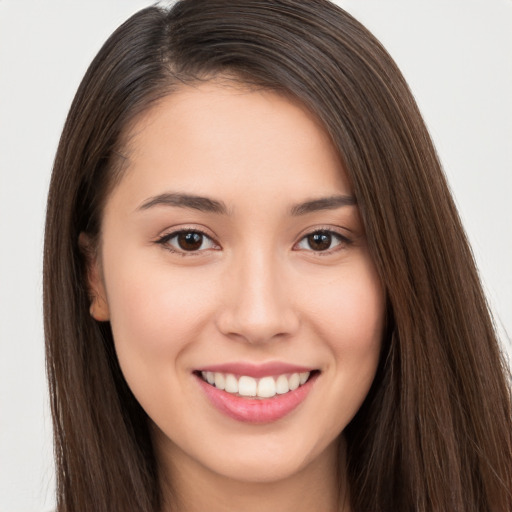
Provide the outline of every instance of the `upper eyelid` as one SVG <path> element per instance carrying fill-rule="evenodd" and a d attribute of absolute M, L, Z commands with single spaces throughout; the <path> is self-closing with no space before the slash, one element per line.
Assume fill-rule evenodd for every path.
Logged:
<path fill-rule="evenodd" d="M 180 226 L 178 227 L 171 227 L 164 230 L 156 237 L 156 241 L 159 241 L 163 239 L 169 239 L 181 233 L 188 232 L 195 232 L 205 236 L 209 238 L 213 241 L 218 244 L 215 236 L 210 231 L 205 228 L 201 226 Z"/>
<path fill-rule="evenodd" d="M 310 228 L 301 233 L 298 238 L 298 242 L 302 240 L 306 237 L 315 233 L 321 232 L 330 233 L 338 236 L 344 240 L 348 242 L 348 241 L 352 241 L 350 237 L 344 234 L 343 231 L 347 231 L 351 232 L 351 230 L 347 228 L 336 227 L 330 226 L 320 226 L 318 227 Z"/>

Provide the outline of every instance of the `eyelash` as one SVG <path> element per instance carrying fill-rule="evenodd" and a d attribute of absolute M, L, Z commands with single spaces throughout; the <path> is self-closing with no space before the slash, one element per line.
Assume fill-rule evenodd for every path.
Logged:
<path fill-rule="evenodd" d="M 320 228 L 307 233 L 294 245 L 294 250 L 304 250 L 309 251 L 319 256 L 324 256 L 329 255 L 342 249 L 353 243 L 353 241 L 340 233 L 331 229 L 324 229 Z M 201 247 L 207 238 L 213 246 L 220 247 L 210 236 L 200 229 L 195 228 L 191 229 L 182 229 L 165 234 L 155 241 L 167 250 L 181 256 L 196 256 L 207 250 L 212 248 L 192 250 L 180 249 L 172 246 L 169 242 L 173 239 L 181 235 L 201 235 Z M 307 240 L 308 238 L 315 235 L 326 235 L 332 238 L 330 241 L 337 240 L 338 242 L 334 247 L 323 250 L 305 249 L 295 249 L 300 244 Z"/>
<path fill-rule="evenodd" d="M 325 250 L 303 249 L 312 252 L 316 256 L 327 256 L 342 250 L 353 243 L 353 240 L 332 229 L 326 228 L 319 228 L 305 234 L 294 247 L 294 248 L 305 241 L 309 237 L 316 235 L 326 235 L 331 237 L 331 242 L 335 240 L 338 242 L 335 246 Z M 301 250 L 300 248 L 295 250 Z"/>
<path fill-rule="evenodd" d="M 164 235 L 157 240 L 156 239 L 156 243 L 162 245 L 166 250 L 184 257 L 187 256 L 195 256 L 199 255 L 207 249 L 197 250 L 191 250 L 179 249 L 174 247 L 169 243 L 172 239 L 176 238 L 180 235 L 185 235 L 196 234 L 202 237 L 201 241 L 201 245 L 203 245 L 205 239 L 210 240 L 211 244 L 219 247 L 217 243 L 207 234 L 203 231 L 199 229 L 195 228 L 190 229 L 180 229 Z"/>

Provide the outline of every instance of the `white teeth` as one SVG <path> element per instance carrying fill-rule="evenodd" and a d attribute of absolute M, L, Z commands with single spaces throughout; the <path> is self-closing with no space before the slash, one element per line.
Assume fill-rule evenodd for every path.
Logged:
<path fill-rule="evenodd" d="M 216 372 L 214 375 L 215 375 L 215 387 L 220 388 L 218 389 L 224 390 L 225 388 L 225 379 L 224 374 Z"/>
<path fill-rule="evenodd" d="M 285 375 L 280 375 L 282 376 L 279 376 L 276 382 L 276 390 L 277 394 L 283 394 L 287 393 L 290 389 L 289 388 L 289 384 L 288 380 Z"/>
<path fill-rule="evenodd" d="M 225 383 L 225 391 L 235 394 L 238 393 L 239 384 L 238 381 L 235 376 L 231 374 L 227 374 L 226 376 Z"/>
<path fill-rule="evenodd" d="M 257 394 L 259 397 L 268 398 L 273 397 L 276 393 L 276 384 L 273 377 L 265 377 L 260 379 L 258 385 L 258 389 Z"/>
<path fill-rule="evenodd" d="M 292 374 L 289 380 L 289 388 L 290 390 L 294 390 L 298 388 L 300 383 L 300 378 L 298 373 L 293 373 L 295 374 Z"/>
<path fill-rule="evenodd" d="M 255 379 L 251 377 L 247 376 L 240 376 L 238 383 L 238 393 L 243 396 L 256 396 L 257 392 L 257 383 Z"/>
<path fill-rule="evenodd" d="M 268 376 L 258 379 L 248 376 L 243 376 L 237 377 L 232 374 L 224 374 L 219 372 L 203 371 L 201 373 L 203 380 L 216 387 L 229 393 L 247 397 L 271 398 L 277 394 L 284 394 L 294 390 L 306 383 L 310 376 L 310 372 L 305 372 L 280 375 L 276 377 Z"/>

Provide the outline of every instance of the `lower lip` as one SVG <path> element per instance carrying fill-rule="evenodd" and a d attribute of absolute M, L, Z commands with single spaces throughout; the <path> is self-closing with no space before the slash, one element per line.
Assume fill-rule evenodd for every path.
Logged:
<path fill-rule="evenodd" d="M 207 383 L 201 377 L 196 376 L 203 390 L 213 405 L 220 411 L 232 418 L 238 421 L 250 423 L 268 423 L 276 421 L 289 414 L 305 400 L 314 383 L 319 374 L 315 373 L 305 384 L 292 391 L 281 395 L 276 395 L 270 398 L 256 399 L 239 397 L 219 389 Z"/>

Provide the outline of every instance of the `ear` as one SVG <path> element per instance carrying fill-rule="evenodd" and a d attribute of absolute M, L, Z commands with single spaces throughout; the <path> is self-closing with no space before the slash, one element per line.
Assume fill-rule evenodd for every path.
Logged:
<path fill-rule="evenodd" d="M 87 284 L 90 300 L 90 315 L 97 321 L 110 321 L 110 315 L 103 278 L 100 260 L 98 256 L 98 252 L 91 238 L 85 233 L 81 231 L 78 242 L 80 249 L 85 259 L 86 265 L 86 270 Z"/>

